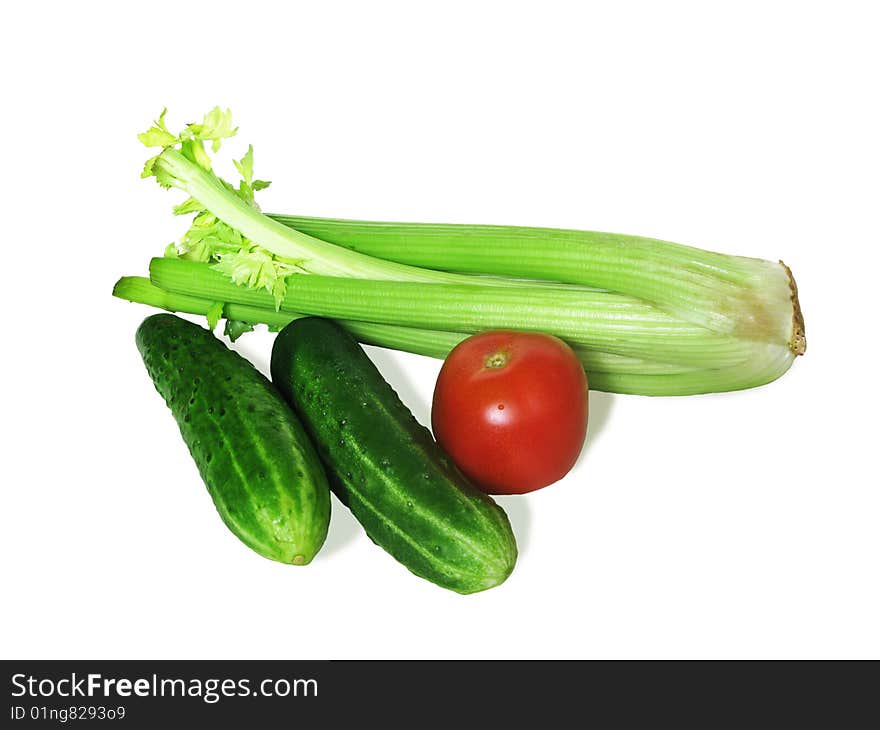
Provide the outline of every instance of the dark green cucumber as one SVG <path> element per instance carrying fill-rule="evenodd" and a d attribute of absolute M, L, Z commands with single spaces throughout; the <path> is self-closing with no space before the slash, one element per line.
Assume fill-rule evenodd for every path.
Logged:
<path fill-rule="evenodd" d="M 469 594 L 499 585 L 512 572 L 517 554 L 515 540 L 506 514 L 492 499 L 472 486 L 435 442 L 428 430 L 419 424 L 351 335 L 330 320 L 311 317 L 290 322 L 277 337 L 272 351 L 271 370 L 273 382 L 302 417 L 327 468 L 331 489 L 347 505 L 372 540 L 415 574 L 447 589 Z"/>
<path fill-rule="evenodd" d="M 174 415 L 184 439 L 223 521 L 243 542 L 264 557 L 297 566 L 309 563 L 325 541 L 330 517 L 329 489 L 323 466 L 300 421 L 270 382 L 241 356 L 229 349 L 207 329 L 170 314 L 158 314 L 148 317 L 137 330 L 136 342 L 151 378 Z"/>

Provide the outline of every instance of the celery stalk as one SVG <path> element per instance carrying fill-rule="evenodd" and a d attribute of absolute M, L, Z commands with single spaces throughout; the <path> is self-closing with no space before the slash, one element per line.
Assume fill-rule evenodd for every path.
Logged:
<path fill-rule="evenodd" d="M 442 331 L 339 319 L 338 322 L 350 330 L 363 342 L 442 359 L 460 342 L 468 337 L 467 333 Z M 129 301 L 146 304 L 174 312 L 208 315 L 215 302 L 211 300 L 163 290 L 144 277 L 122 277 L 114 287 L 113 295 Z M 692 371 L 697 368 L 667 363 L 637 359 L 599 351 L 589 350 L 575 346 L 575 350 L 587 371 L 617 374 L 678 374 Z M 264 324 L 277 330 L 295 319 L 308 315 L 269 308 L 235 304 L 224 304 L 222 313 L 224 317 L 253 324 Z"/>
<path fill-rule="evenodd" d="M 515 329 L 555 334 L 573 345 L 630 357 L 707 368 L 734 366 L 750 358 L 763 344 L 714 333 L 693 324 L 680 321 L 638 300 L 607 292 L 555 290 L 523 287 L 512 289 L 474 284 L 466 285 L 428 284 L 331 277 L 313 275 L 292 277 L 279 308 L 308 314 L 429 329 L 472 333 L 486 329 Z M 274 302 L 266 291 L 236 286 L 224 275 L 203 264 L 176 259 L 154 258 L 150 265 L 151 280 L 161 288 L 208 299 L 269 308 Z"/>
<path fill-rule="evenodd" d="M 564 229 L 485 225 L 380 222 L 283 215 L 269 216 L 290 228 L 358 252 L 405 264 L 441 270 L 549 280 L 589 286 L 627 294 L 655 304 L 675 316 L 722 333 L 775 342 L 788 342 L 794 354 L 801 354 L 806 346 L 794 279 L 783 263 L 723 254 L 649 238 L 619 234 Z"/>
<path fill-rule="evenodd" d="M 600 391 L 658 396 L 684 395 L 726 391 L 758 386 L 775 379 L 789 367 L 794 356 L 785 348 L 765 345 L 751 361 L 728 368 L 695 370 L 668 364 L 623 357 L 612 354 L 574 347 L 586 370 L 590 387 Z M 395 349 L 443 359 L 468 334 L 345 320 L 337 320 L 363 343 Z M 130 301 L 154 306 L 170 311 L 206 315 L 214 304 L 213 300 L 165 291 L 141 277 L 122 277 L 113 289 L 114 296 Z M 224 306 L 224 316 L 256 324 L 260 323 L 280 327 L 303 315 L 269 308 L 232 304 Z"/>

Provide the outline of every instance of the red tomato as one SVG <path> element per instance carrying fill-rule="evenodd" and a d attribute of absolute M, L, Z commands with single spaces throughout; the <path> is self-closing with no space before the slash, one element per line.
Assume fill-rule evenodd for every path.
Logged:
<path fill-rule="evenodd" d="M 584 369 L 572 349 L 558 338 L 543 334 L 508 331 L 491 331 L 469 337 L 454 348 L 443 365 L 434 390 L 432 414 L 434 436 L 463 472 L 482 490 L 491 494 L 519 494 L 542 488 L 562 478 L 576 462 L 585 439 L 588 414 L 588 388 Z"/>

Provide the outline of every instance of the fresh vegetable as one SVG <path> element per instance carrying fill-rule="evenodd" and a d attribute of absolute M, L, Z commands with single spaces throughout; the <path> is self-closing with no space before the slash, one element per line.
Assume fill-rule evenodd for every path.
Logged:
<path fill-rule="evenodd" d="M 700 325 L 717 332 L 770 342 L 788 342 L 794 354 L 801 354 L 805 347 L 803 324 L 791 271 L 783 263 L 723 254 L 649 238 L 591 231 L 488 225 L 405 223 L 376 222 L 280 215 L 270 216 L 291 228 L 364 254 L 406 264 L 443 270 L 550 280 L 590 286 L 633 296 L 656 305 L 680 319 Z"/>
<path fill-rule="evenodd" d="M 573 344 L 619 355 L 697 367 L 725 367 L 747 360 L 762 343 L 719 334 L 674 318 L 634 298 L 576 289 L 545 289 L 541 287 L 504 288 L 490 285 L 430 284 L 313 275 L 292 278 L 278 306 L 283 310 L 324 316 L 451 331 L 475 332 L 486 329 L 513 329 L 554 334 Z M 268 302 L 262 290 L 237 286 L 221 273 L 204 264 L 172 258 L 153 258 L 150 267 L 151 279 L 159 288 L 221 301 L 259 306 Z"/>
<path fill-rule="evenodd" d="M 448 459 L 427 430 L 417 422 L 351 335 L 332 321 L 310 317 L 293 321 L 278 334 L 271 354 L 271 379 L 302 417 L 328 469 L 332 489 L 364 527 L 370 538 L 415 574 L 445 588 L 466 594 L 487 589 L 502 583 L 513 570 L 517 554 L 514 536 L 505 513 L 488 497 L 473 487 Z"/>
<path fill-rule="evenodd" d="M 249 363 L 202 327 L 169 314 L 157 314 L 146 318 L 137 330 L 136 343 L 152 380 L 174 415 L 184 439 L 223 521 L 245 544 L 266 558 L 295 565 L 309 564 L 326 539 L 330 515 L 329 489 L 323 467 L 299 420 L 271 383 Z"/>
<path fill-rule="evenodd" d="M 576 462 L 586 435 L 588 409 L 587 384 L 583 369 L 574 352 L 558 338 L 542 334 L 505 331 L 493 331 L 474 335 L 456 346 L 444 363 L 435 386 L 432 413 L 432 429 L 439 443 L 473 482 L 488 493 L 519 494 L 542 488 L 562 478 Z"/>
<path fill-rule="evenodd" d="M 221 140 L 235 135 L 230 111 L 216 108 L 207 114 L 202 122 L 189 124 L 177 135 L 171 133 L 166 126 L 163 112 L 150 129 L 138 136 L 146 147 L 160 147 L 161 151 L 146 162 L 142 177 L 154 177 L 161 186 L 179 188 L 191 196 L 174 210 L 178 214 L 196 213 L 193 224 L 178 246 L 169 253 L 194 260 L 215 261 L 218 268 L 239 283 L 269 290 L 278 298 L 285 291 L 285 278 L 294 273 L 311 273 L 332 276 L 349 276 L 412 281 L 455 281 L 462 277 L 379 260 L 323 241 L 291 229 L 261 213 L 254 203 L 254 195 L 270 183 L 254 179 L 252 147 L 236 165 L 242 179 L 237 189 L 214 174 L 210 156 L 203 143 L 210 142 L 214 153 L 220 149 Z"/>
<path fill-rule="evenodd" d="M 191 195 L 175 212 L 196 214 L 190 229 L 165 255 L 203 264 L 236 286 L 234 297 L 219 297 L 212 280 L 195 269 L 160 272 L 166 277 L 177 276 L 175 285 L 154 272 L 154 283 L 173 293 L 215 301 L 215 311 L 227 303 L 265 308 L 266 299 L 248 299 L 242 293 L 269 292 L 271 308 L 462 334 L 489 328 L 546 331 L 562 336 L 573 346 L 651 364 L 642 370 L 611 371 L 600 387 L 627 392 L 682 394 L 749 387 L 767 382 L 783 374 L 804 349 L 803 328 L 794 283 L 785 267 L 641 239 L 544 230 L 468 227 L 461 236 L 466 250 L 450 243 L 448 256 L 434 250 L 429 256 L 432 266 L 495 273 L 549 277 L 577 284 L 520 281 L 497 276 L 479 276 L 426 269 L 379 259 L 316 238 L 261 214 L 254 201 L 255 192 L 269 184 L 254 178 L 252 148 L 236 164 L 242 179 L 236 188 L 214 175 L 205 141 L 216 151 L 221 140 L 235 133 L 229 113 L 215 108 L 201 123 L 188 125 L 179 135 L 169 132 L 162 115 L 140 140 L 162 150 L 145 165 L 144 176 L 155 176 L 161 185 L 178 187 Z M 399 225 L 418 242 L 413 246 L 424 257 L 424 240 L 438 230 Z M 392 226 L 399 224 L 362 224 L 374 242 L 387 240 L 370 226 Z M 301 220 L 285 220 L 292 225 L 309 225 Z M 486 264 L 478 248 L 493 260 Z M 320 281 L 299 274 L 318 274 Z M 599 291 L 583 286 L 617 289 Z"/>
<path fill-rule="evenodd" d="M 586 370 L 591 389 L 600 391 L 649 395 L 685 395 L 747 388 L 769 382 L 785 371 L 794 357 L 788 348 L 768 344 L 756 352 L 749 361 L 725 368 L 704 369 L 623 356 L 575 346 L 573 346 Z M 236 324 L 232 335 L 255 324 L 266 324 L 276 329 L 303 315 L 293 311 L 275 310 L 270 293 L 257 291 L 247 294 L 255 305 L 225 304 L 213 299 L 176 293 L 162 289 L 143 277 L 122 277 L 114 288 L 114 295 L 123 299 L 175 311 L 227 317 L 227 321 Z M 444 359 L 452 348 L 467 337 L 467 333 L 443 331 L 349 320 L 338 320 L 362 342 Z M 238 296 L 242 293 L 218 276 L 213 284 L 227 287 L 226 295 Z"/>

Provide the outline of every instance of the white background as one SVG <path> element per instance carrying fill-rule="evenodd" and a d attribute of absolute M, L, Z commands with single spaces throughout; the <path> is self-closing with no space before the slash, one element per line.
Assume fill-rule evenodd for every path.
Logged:
<path fill-rule="evenodd" d="M 19 3 L 5 10 L 2 33 L 3 386 L 2 613 L 0 651 L 5 658 L 880 657 L 880 498 L 876 471 L 878 206 L 877 38 L 867 2 L 642 3 L 164 3 L 152 3 Z M 801 289 L 810 349 L 780 381 L 756 391 L 665 400 L 592 393 L 590 434 L 582 461 L 564 481 L 525 498 L 504 498 L 522 553 L 507 584 L 464 598 L 415 578 L 371 542 L 337 502 L 326 547 L 309 568 L 284 567 L 249 552 L 222 526 L 170 415 L 146 375 L 132 338 L 148 309 L 110 298 L 111 285 L 121 274 L 138 274 L 186 225 L 169 214 L 180 195 L 138 178 L 146 152 L 134 138 L 166 104 L 172 124 L 193 120 L 215 103 L 233 108 L 241 130 L 230 151 L 255 143 L 258 176 L 275 181 L 261 199 L 266 210 L 356 218 L 551 225 L 641 234 L 790 263 Z M 371 349 L 377 363 L 423 422 L 440 362 Z M 272 339 L 264 333 L 241 339 L 241 348 L 265 369 Z"/>

